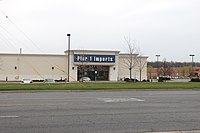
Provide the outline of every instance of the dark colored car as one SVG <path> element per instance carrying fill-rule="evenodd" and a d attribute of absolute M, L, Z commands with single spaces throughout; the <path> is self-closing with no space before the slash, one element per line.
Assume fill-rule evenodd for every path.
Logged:
<path fill-rule="evenodd" d="M 139 82 L 139 80 L 135 79 L 133 79 L 125 78 L 124 81 L 129 82 Z"/>

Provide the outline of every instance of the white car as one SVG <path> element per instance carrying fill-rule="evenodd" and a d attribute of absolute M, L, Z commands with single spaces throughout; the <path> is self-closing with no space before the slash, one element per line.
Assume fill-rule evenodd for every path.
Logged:
<path fill-rule="evenodd" d="M 83 82 L 87 81 L 85 82 L 90 81 L 92 80 L 88 77 L 83 77 L 79 80 L 82 82 Z"/>
<path fill-rule="evenodd" d="M 33 83 L 32 79 L 22 79 L 21 82 L 22 84 L 26 84 Z"/>

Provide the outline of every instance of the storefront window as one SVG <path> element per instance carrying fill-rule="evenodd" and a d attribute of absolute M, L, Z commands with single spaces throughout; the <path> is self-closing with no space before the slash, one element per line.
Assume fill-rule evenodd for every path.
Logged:
<path fill-rule="evenodd" d="M 100 66 L 90 65 L 86 65 L 82 66 L 78 66 L 78 74 L 77 72 L 78 76 L 77 74 L 78 79 L 76 80 L 80 80 L 81 77 L 85 76 L 89 77 L 92 81 L 108 81 L 109 79 L 109 66 L 102 66 L 98 65 Z"/>

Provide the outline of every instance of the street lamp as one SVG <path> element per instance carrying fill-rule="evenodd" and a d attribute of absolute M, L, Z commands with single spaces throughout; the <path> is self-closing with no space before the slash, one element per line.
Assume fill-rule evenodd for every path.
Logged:
<path fill-rule="evenodd" d="M 188 55 L 191 56 L 192 60 L 192 66 L 193 68 L 194 56 L 196 55 L 193 54 Z"/>
<path fill-rule="evenodd" d="M 159 67 L 158 63 L 160 55 L 158 54 L 156 55 L 157 59 L 157 78 L 159 75 L 158 67 Z"/>
<path fill-rule="evenodd" d="M 196 55 L 193 54 L 188 55 L 191 56 L 192 60 L 192 74 L 193 76 L 193 72 L 194 62 L 194 56 Z"/>
<path fill-rule="evenodd" d="M 67 82 L 69 82 L 69 79 L 70 75 L 69 77 L 70 73 L 70 38 L 71 34 L 67 34 L 68 38 L 68 73 L 67 77 L 68 75 Z"/>

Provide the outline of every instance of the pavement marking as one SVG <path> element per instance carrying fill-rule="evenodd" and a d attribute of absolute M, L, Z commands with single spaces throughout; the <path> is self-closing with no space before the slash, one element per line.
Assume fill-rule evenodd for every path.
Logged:
<path fill-rule="evenodd" d="M 160 132 L 144 132 L 147 133 L 200 133 L 200 130 L 192 130 L 190 131 L 172 131 L 166 132 L 168 131 Z"/>
<path fill-rule="evenodd" d="M 20 116 L 0 116 L 0 118 L 18 118 Z"/>
<path fill-rule="evenodd" d="M 134 98 L 97 98 L 97 100 L 109 103 L 114 102 L 130 102 L 128 101 L 137 102 L 144 102 L 145 100 Z"/>

